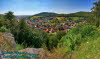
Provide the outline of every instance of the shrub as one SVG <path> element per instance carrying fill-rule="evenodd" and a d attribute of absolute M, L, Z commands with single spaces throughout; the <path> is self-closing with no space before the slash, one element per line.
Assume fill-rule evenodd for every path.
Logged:
<path fill-rule="evenodd" d="M 10 30 L 3 26 L 0 28 L 0 32 L 10 32 Z"/>
<path fill-rule="evenodd" d="M 66 32 L 62 31 L 57 31 L 56 36 L 59 40 L 65 35 L 66 35 Z"/>
<path fill-rule="evenodd" d="M 96 27 L 89 25 L 80 25 L 76 27 L 71 29 L 60 41 L 58 45 L 58 46 L 67 48 L 68 50 L 69 51 L 74 50 L 76 46 L 79 46 L 82 42 L 86 42 L 88 40 L 92 40 L 96 38 L 97 37 L 99 37 L 100 31 L 97 30 Z"/>
<path fill-rule="evenodd" d="M 100 49 L 99 51 L 100 47 L 99 44 L 100 46 L 100 36 L 99 38 L 95 38 L 95 40 L 88 40 L 87 42 L 83 43 L 74 51 L 72 55 L 72 59 L 99 59 L 100 57 Z"/>
<path fill-rule="evenodd" d="M 32 39 L 30 39 L 32 44 L 33 44 L 35 48 L 41 48 L 43 44 L 46 44 L 47 46 L 48 34 L 46 32 L 38 30 L 33 30 L 32 34 L 33 32 L 32 37 Z"/>
<path fill-rule="evenodd" d="M 48 41 L 49 45 L 48 48 L 51 49 L 55 47 L 57 47 L 58 41 L 57 37 L 54 35 L 49 37 L 49 43 Z"/>
<path fill-rule="evenodd" d="M 24 46 L 21 44 L 17 44 L 16 46 L 16 50 L 19 50 L 24 49 Z"/>

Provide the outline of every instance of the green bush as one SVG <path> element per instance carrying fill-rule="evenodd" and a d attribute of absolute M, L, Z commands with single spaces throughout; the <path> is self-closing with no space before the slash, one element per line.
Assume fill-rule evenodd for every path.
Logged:
<path fill-rule="evenodd" d="M 24 49 L 24 46 L 21 44 L 17 44 L 15 49 L 18 50 Z"/>
<path fill-rule="evenodd" d="M 3 26 L 0 28 L 0 32 L 8 32 L 9 34 L 10 30 Z"/>
<path fill-rule="evenodd" d="M 76 27 L 71 29 L 60 41 L 58 45 L 58 46 L 67 48 L 69 52 L 70 51 L 75 49 L 75 47 L 79 46 L 82 42 L 86 42 L 88 40 L 92 40 L 98 37 L 99 37 L 100 31 L 97 30 L 96 27 L 89 25 L 80 25 Z"/>
<path fill-rule="evenodd" d="M 62 31 L 57 31 L 56 33 L 56 37 L 60 40 L 65 34 L 66 36 L 66 32 Z"/>
<path fill-rule="evenodd" d="M 32 39 L 29 39 L 32 41 L 30 41 L 34 46 L 36 48 L 41 48 L 43 44 L 46 44 L 47 46 L 48 34 L 46 32 L 39 30 L 33 30 L 32 35 Z M 30 43 L 30 45 L 31 45 L 31 44 Z"/>
<path fill-rule="evenodd" d="M 49 39 L 49 49 L 51 49 L 55 47 L 57 47 L 58 41 L 57 37 L 54 35 L 52 36 L 50 36 Z"/>

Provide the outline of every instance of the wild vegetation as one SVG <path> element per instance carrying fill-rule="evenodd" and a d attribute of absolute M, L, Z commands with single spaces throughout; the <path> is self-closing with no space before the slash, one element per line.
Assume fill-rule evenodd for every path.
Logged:
<path fill-rule="evenodd" d="M 15 50 L 18 50 L 26 48 L 44 48 L 44 49 L 46 52 L 44 59 L 67 59 L 99 59 L 100 57 L 100 49 L 99 51 L 100 45 L 100 12 L 100 1 L 98 1 L 94 3 L 95 6 L 93 7 L 91 12 L 81 12 L 69 14 L 65 14 L 47 13 L 42 13 L 29 17 L 30 20 L 28 20 L 32 22 L 28 22 L 24 19 L 22 19 L 18 21 L 11 11 L 10 11 L 4 15 L 0 15 L 0 32 L 4 33 L 5 32 L 13 34 L 17 45 Z M 4 40 L 3 36 L 0 33 L 0 39 Z M 41 19 L 44 21 L 39 21 L 37 20 Z M 2 42 L 0 40 L 0 46 Z M 4 46 L 5 49 L 8 46 Z M 34 22 L 36 21 L 37 23 Z"/>

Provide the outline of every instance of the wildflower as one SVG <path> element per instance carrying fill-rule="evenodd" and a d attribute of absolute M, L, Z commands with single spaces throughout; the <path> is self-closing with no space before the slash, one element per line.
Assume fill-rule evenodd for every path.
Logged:
<path fill-rule="evenodd" d="M 88 41 L 87 43 L 89 43 Z"/>

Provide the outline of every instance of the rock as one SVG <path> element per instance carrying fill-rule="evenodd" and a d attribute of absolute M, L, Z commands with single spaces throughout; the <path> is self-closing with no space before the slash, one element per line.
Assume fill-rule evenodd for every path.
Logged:
<path fill-rule="evenodd" d="M 44 52 L 43 48 L 27 48 L 19 51 L 20 52 L 24 52 L 34 54 L 39 54 L 39 56 L 40 58 L 38 59 L 43 59 L 44 53 Z M 33 59 L 34 59 L 34 58 L 33 57 Z"/>
<path fill-rule="evenodd" d="M 16 47 L 16 44 L 13 35 L 9 33 L 2 33 L 0 32 L 0 54 L 2 54 L 2 53 L 7 53 L 7 51 L 4 50 L 2 50 L 6 48 L 6 50 L 8 50 L 8 49 L 11 50 L 14 49 Z M 41 57 L 37 59 L 43 59 L 43 56 L 44 56 L 44 51 L 43 48 L 27 48 L 22 50 L 19 50 L 18 52 L 24 52 L 25 53 L 26 52 L 26 53 L 30 53 L 30 54 L 39 54 L 37 57 Z M 0 58 L 2 58 L 2 59 L 8 59 L 8 58 L 2 58 L 3 57 L 3 55 L 0 56 Z M 9 54 L 4 54 L 5 56 L 9 56 Z M 14 53 L 10 55 L 16 55 L 16 53 Z M 31 59 L 36 59 L 36 58 L 31 58 Z M 18 59 L 18 58 L 14 58 L 14 59 Z M 12 58 L 9 58 L 9 59 L 12 59 Z M 20 58 L 19 58 L 20 59 Z"/>
<path fill-rule="evenodd" d="M 43 59 L 44 56 L 44 51 L 43 48 L 26 48 L 27 49 L 19 50 L 19 51 L 11 51 L 14 52 L 14 53 L 11 54 L 9 53 L 9 54 L 5 54 L 3 56 L 14 56 L 14 55 L 23 56 L 24 58 L 23 59 Z M 26 58 L 24 56 L 29 56 L 30 58 Z M 32 56 L 38 57 L 38 58 L 33 58 Z M 2 59 L 8 59 L 8 58 L 2 58 Z M 14 58 L 14 59 L 20 59 L 20 58 Z M 30 55 L 30 54 L 35 54 L 35 55 Z M 12 59 L 12 58 L 9 58 L 9 59 Z M 17 52 L 15 53 L 15 52 Z M 1 56 L 2 57 L 2 56 Z"/>
<path fill-rule="evenodd" d="M 7 49 L 13 49 L 17 46 L 16 45 L 13 35 L 9 33 L 1 33 L 0 31 L 0 50 L 3 50 L 4 48 Z"/>

